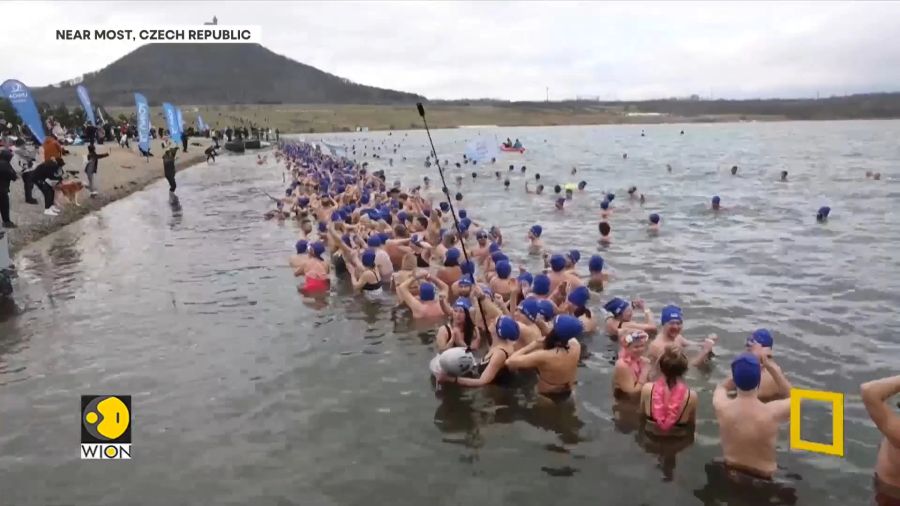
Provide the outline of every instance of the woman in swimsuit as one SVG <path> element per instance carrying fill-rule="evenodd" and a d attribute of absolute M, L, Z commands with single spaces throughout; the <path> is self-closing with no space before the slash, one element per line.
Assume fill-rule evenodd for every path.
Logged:
<path fill-rule="evenodd" d="M 327 292 L 330 287 L 330 267 L 324 260 L 322 256 L 325 251 L 324 243 L 316 242 L 309 246 L 309 260 L 305 269 L 305 285 L 299 288 L 302 293 L 307 294 Z"/>
<path fill-rule="evenodd" d="M 592 332 L 597 329 L 598 324 L 594 318 L 591 310 L 587 308 L 587 304 L 590 299 L 590 290 L 584 286 L 578 286 L 569 293 L 565 301 L 558 307 L 561 313 L 571 314 L 580 320 L 584 326 L 584 331 L 588 333 Z"/>
<path fill-rule="evenodd" d="M 606 329 L 607 333 L 613 340 L 617 340 L 622 334 L 628 334 L 635 330 L 644 332 L 651 336 L 656 334 L 656 326 L 652 323 L 653 319 L 651 311 L 645 305 L 643 300 L 635 299 L 632 304 L 616 296 L 603 307 L 612 315 L 606 319 Z M 640 323 L 632 321 L 633 314 L 632 305 L 633 304 L 635 308 L 643 310 L 646 323 Z"/>
<path fill-rule="evenodd" d="M 354 261 L 351 269 L 349 269 L 352 283 L 354 289 L 363 293 L 376 293 L 382 291 L 383 283 L 379 273 L 375 267 L 375 258 L 376 254 L 374 250 L 368 249 L 360 256 L 359 262 Z"/>
<path fill-rule="evenodd" d="M 657 436 L 676 436 L 685 435 L 693 431 L 698 397 L 695 391 L 691 390 L 682 379 L 688 368 L 688 360 L 683 351 L 678 346 L 668 345 L 659 360 L 659 367 L 662 374 L 655 382 L 644 383 L 641 392 L 641 411 L 648 420 L 648 431 Z"/>
<path fill-rule="evenodd" d="M 460 298 L 453 304 L 451 322 L 440 327 L 436 336 L 435 343 L 438 354 L 452 347 L 465 347 L 472 350 L 478 350 L 481 343 L 481 335 L 473 320 L 473 314 L 471 301 L 467 298 Z"/>
<path fill-rule="evenodd" d="M 619 351 L 619 356 L 616 362 L 613 377 L 613 394 L 617 397 L 624 397 L 636 399 L 640 395 L 642 387 L 646 382 L 651 369 L 650 361 L 643 355 L 646 350 L 648 335 L 641 331 L 632 331 L 632 333 L 625 335 L 620 341 L 622 345 Z"/>
<path fill-rule="evenodd" d="M 434 285 L 437 284 L 442 287 L 441 295 L 441 299 L 446 298 L 446 292 L 447 288 L 445 284 L 425 273 L 418 273 L 414 276 L 412 276 L 397 287 L 397 293 L 403 303 L 411 310 L 413 318 L 418 319 L 437 319 L 442 317 L 446 314 L 440 300 L 437 296 L 438 292 Z M 410 288 L 412 283 L 421 280 L 429 280 L 419 282 L 419 296 L 417 297 L 412 294 Z"/>
<path fill-rule="evenodd" d="M 552 399 L 562 400 L 570 397 L 574 390 L 581 350 L 581 346 L 576 337 L 584 330 L 581 322 L 576 318 L 569 315 L 560 315 L 554 318 L 552 329 L 541 317 L 535 321 L 544 337 L 513 353 L 505 363 L 510 370 L 527 369 L 536 369 L 539 378 L 537 386 L 538 392 Z"/>
<path fill-rule="evenodd" d="M 519 327 L 512 317 L 502 316 L 496 319 L 491 329 L 492 341 L 492 346 L 479 364 L 480 377 L 476 378 L 463 378 L 441 375 L 437 378 L 439 382 L 454 382 L 466 387 L 479 387 L 494 383 L 502 383 L 508 380 L 511 373 L 506 366 L 507 359 L 515 352 L 515 343 L 519 337 Z"/>
<path fill-rule="evenodd" d="M 430 244 L 422 240 L 419 235 L 413 235 L 410 239 L 409 244 L 412 250 L 416 262 L 416 266 L 420 268 L 427 268 L 430 266 L 431 252 L 432 248 Z"/>

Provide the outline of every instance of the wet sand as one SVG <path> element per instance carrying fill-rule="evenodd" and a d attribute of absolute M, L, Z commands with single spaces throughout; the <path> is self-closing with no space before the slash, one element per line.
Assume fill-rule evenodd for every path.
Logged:
<path fill-rule="evenodd" d="M 99 195 L 91 199 L 85 187 L 78 196 L 80 207 L 76 207 L 74 203 L 55 202 L 63 211 L 56 217 L 43 215 L 44 207 L 43 194 L 35 187 L 32 194 L 39 204 L 26 204 L 24 194 L 24 187 L 21 179 L 11 184 L 10 192 L 12 220 L 18 225 L 18 229 L 8 229 L 10 252 L 14 253 L 25 245 L 67 225 L 109 203 L 129 195 L 163 176 L 160 141 L 156 140 L 151 143 L 151 152 L 154 156 L 148 160 L 138 154 L 136 143 L 132 143 L 131 149 L 120 147 L 116 143 L 96 144 L 98 154 L 110 153 L 109 157 L 100 159 L 97 183 Z M 205 160 L 203 152 L 211 143 L 208 138 L 191 138 L 187 154 L 179 152 L 175 167 L 178 171 Z M 66 156 L 64 170 L 79 170 L 78 178 L 86 187 L 87 178 L 84 172 L 85 159 L 87 152 L 87 146 L 67 146 L 70 154 Z M 20 169 L 15 158 L 13 162 L 16 171 Z"/>

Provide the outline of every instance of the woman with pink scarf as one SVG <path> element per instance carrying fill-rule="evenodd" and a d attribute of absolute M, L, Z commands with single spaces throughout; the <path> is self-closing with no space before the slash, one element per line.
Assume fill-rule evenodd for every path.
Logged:
<path fill-rule="evenodd" d="M 635 330 L 620 339 L 621 348 L 615 366 L 613 378 L 613 393 L 616 398 L 629 398 L 637 401 L 639 396 L 651 370 L 651 363 L 644 355 L 649 337 L 647 333 L 639 330 Z"/>
<path fill-rule="evenodd" d="M 690 389 L 682 378 L 689 366 L 688 360 L 682 349 L 675 345 L 667 345 L 659 360 L 660 377 L 654 381 L 644 384 L 641 391 L 641 410 L 647 420 L 647 432 L 656 436 L 682 436 L 693 432 L 698 398 L 696 392 Z"/>

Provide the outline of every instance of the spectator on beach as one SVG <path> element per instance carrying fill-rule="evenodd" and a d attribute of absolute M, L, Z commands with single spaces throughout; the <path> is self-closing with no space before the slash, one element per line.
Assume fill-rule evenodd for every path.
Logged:
<path fill-rule="evenodd" d="M 42 145 L 44 156 L 44 161 L 46 162 L 50 160 L 56 160 L 60 166 L 64 165 L 63 156 L 69 152 L 62 147 L 55 135 L 49 134 L 45 139 Z"/>
<path fill-rule="evenodd" d="M 182 150 L 185 153 L 187 153 L 188 143 L 188 136 L 187 132 L 183 131 L 181 133 Z"/>
<path fill-rule="evenodd" d="M 0 218 L 2 218 L 2 224 L 3 228 L 16 228 L 16 224 L 11 221 L 9 193 L 10 183 L 17 179 L 17 174 L 10 162 L 13 156 L 12 152 L 4 148 L 0 153 Z"/>
<path fill-rule="evenodd" d="M 44 197 L 45 215 L 52 216 L 57 216 L 61 210 L 54 205 L 55 189 L 46 181 L 50 179 L 62 182 L 62 171 L 61 166 L 55 159 L 51 159 L 40 164 L 35 168 L 31 177 L 34 185 L 40 189 Z"/>
<path fill-rule="evenodd" d="M 175 160 L 178 147 L 174 147 L 169 149 L 164 153 L 163 158 L 164 174 L 170 185 L 170 195 L 173 195 L 176 189 L 175 172 Z"/>
<path fill-rule="evenodd" d="M 92 144 L 88 146 L 87 163 L 85 167 L 85 171 L 88 181 L 88 188 L 91 198 L 98 196 L 97 188 L 95 184 L 95 176 L 99 167 L 99 159 L 101 159 L 109 156 L 109 152 L 97 155 L 95 146 Z"/>

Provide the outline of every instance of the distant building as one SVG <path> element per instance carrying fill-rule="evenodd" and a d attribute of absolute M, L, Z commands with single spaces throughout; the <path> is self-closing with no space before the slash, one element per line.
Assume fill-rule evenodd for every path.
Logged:
<path fill-rule="evenodd" d="M 218 17 L 214 16 L 211 22 L 205 22 L 204 25 L 217 25 L 217 18 Z"/>
<path fill-rule="evenodd" d="M 699 101 L 700 99 L 699 95 L 695 94 L 692 94 L 689 99 L 692 101 Z"/>

